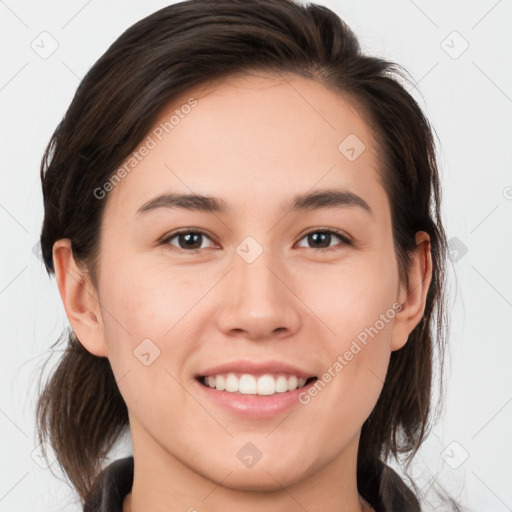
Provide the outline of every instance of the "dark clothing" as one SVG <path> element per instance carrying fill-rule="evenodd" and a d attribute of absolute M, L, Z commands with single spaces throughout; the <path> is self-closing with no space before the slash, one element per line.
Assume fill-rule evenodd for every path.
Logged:
<path fill-rule="evenodd" d="M 106 467 L 100 474 L 95 486 L 85 502 L 83 512 L 122 512 L 123 508 L 123 503 L 125 496 L 131 492 L 133 482 L 134 464 L 133 456 L 128 457 L 116 460 Z"/>
<path fill-rule="evenodd" d="M 379 461 L 371 469 L 358 470 L 358 487 L 360 495 L 373 507 L 376 512 L 420 512 L 420 505 L 410 490 L 405 485 L 397 473 L 388 466 Z M 131 490 L 133 482 L 134 461 L 132 456 L 114 461 L 102 471 L 95 487 L 86 501 L 83 512 L 122 512 L 124 498 Z M 393 485 L 385 484 L 384 480 L 387 482 L 392 481 Z"/>

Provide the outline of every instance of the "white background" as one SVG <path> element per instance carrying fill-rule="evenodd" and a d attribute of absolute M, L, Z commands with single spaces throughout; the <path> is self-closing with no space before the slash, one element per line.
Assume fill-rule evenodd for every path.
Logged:
<path fill-rule="evenodd" d="M 444 223 L 451 243 L 468 248 L 450 261 L 450 342 L 444 415 L 434 429 L 409 472 L 421 479 L 424 493 L 435 479 L 473 511 L 498 512 L 512 511 L 511 460 L 512 390 L 512 341 L 510 336 L 512 305 L 512 69 L 512 4 L 511 0 L 457 1 L 396 0 L 386 1 L 330 1 L 320 2 L 337 12 L 354 29 L 366 51 L 396 61 L 408 70 L 418 86 L 411 91 L 429 117 L 440 140 L 439 153 L 442 174 Z M 0 70 L 1 147 L 0 226 L 1 231 L 0 272 L 1 357 L 0 384 L 0 512 L 80 511 L 69 487 L 38 463 L 34 419 L 37 371 L 67 322 L 54 279 L 49 279 L 33 250 L 38 241 L 43 215 L 39 173 L 40 159 L 51 134 L 68 107 L 81 77 L 128 26 L 168 3 L 156 0 L 133 2 L 88 0 L 36 1 L 0 0 L 1 65 Z M 46 49 L 59 45 L 53 54 L 43 59 L 33 48 L 44 36 Z M 130 453 L 129 438 L 125 438 L 112 458 Z"/>

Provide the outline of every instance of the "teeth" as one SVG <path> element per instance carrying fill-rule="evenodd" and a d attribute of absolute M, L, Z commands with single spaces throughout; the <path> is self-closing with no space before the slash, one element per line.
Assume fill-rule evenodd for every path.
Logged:
<path fill-rule="evenodd" d="M 279 375 L 276 379 L 273 375 L 266 374 L 259 377 L 249 374 L 243 374 L 239 377 L 232 372 L 226 375 L 208 376 L 204 378 L 204 383 L 213 389 L 235 393 L 244 394 L 272 395 L 276 393 L 281 393 L 294 390 L 304 386 L 307 379 L 294 376 Z"/>

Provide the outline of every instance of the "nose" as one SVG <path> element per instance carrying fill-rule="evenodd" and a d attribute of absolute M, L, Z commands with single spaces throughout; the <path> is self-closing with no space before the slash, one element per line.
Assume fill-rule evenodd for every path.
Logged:
<path fill-rule="evenodd" d="M 284 338 L 297 331 L 300 325 L 300 301 L 295 295 L 291 278 L 277 261 L 270 258 L 270 251 L 265 251 L 254 261 L 250 263 L 236 253 L 233 259 L 233 269 L 229 272 L 229 276 L 224 285 L 222 307 L 217 318 L 219 329 L 224 333 L 231 336 L 236 335 L 254 340 L 259 339 L 268 339 L 273 337 Z"/>

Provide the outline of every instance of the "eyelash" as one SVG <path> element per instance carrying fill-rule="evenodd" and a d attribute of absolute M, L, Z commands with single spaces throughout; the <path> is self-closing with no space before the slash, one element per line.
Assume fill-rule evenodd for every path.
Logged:
<path fill-rule="evenodd" d="M 310 234 L 332 234 L 336 236 L 341 240 L 342 245 L 352 246 L 351 240 L 341 232 L 333 229 L 321 229 L 317 228 L 304 234 L 299 241 L 301 241 Z M 170 241 L 180 235 L 185 234 L 199 234 L 211 240 L 211 237 L 205 232 L 199 229 L 195 230 L 188 229 L 172 233 L 159 241 L 159 245 L 170 245 Z M 337 245 L 332 247 L 322 248 L 312 248 L 310 249 L 316 252 L 323 252 L 337 250 Z M 189 249 L 184 249 L 180 247 L 172 246 L 173 248 L 187 252 L 194 253 L 202 249 L 201 248 Z"/>

